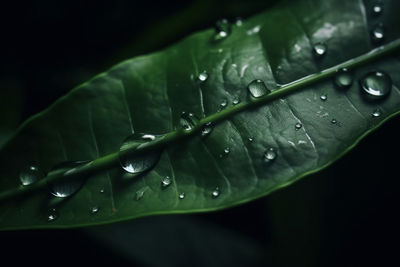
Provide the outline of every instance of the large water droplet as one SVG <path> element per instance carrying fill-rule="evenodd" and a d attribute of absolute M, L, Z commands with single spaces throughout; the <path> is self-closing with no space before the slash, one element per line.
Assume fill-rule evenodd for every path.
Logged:
<path fill-rule="evenodd" d="M 208 78 L 208 73 L 205 71 L 204 71 L 200 73 L 198 77 L 198 80 L 202 82 L 206 81 Z"/>
<path fill-rule="evenodd" d="M 166 177 L 162 178 L 161 183 L 162 188 L 164 189 L 168 187 L 168 186 L 172 184 L 172 181 L 170 177 L 168 176 L 164 176 Z"/>
<path fill-rule="evenodd" d="M 340 89 L 345 89 L 350 88 L 353 82 L 353 76 L 351 72 L 346 68 L 342 68 L 338 70 L 335 76 L 334 81 L 335 85 Z"/>
<path fill-rule="evenodd" d="M 378 24 L 372 29 L 371 33 L 371 37 L 373 42 L 377 43 L 381 42 L 384 38 L 384 28 L 382 24 Z"/>
<path fill-rule="evenodd" d="M 313 52 L 315 56 L 319 58 L 320 57 L 324 56 L 326 54 L 327 50 L 327 46 L 323 43 L 319 42 L 321 43 L 316 43 L 313 47 Z"/>
<path fill-rule="evenodd" d="M 264 161 L 266 162 L 270 162 L 276 159 L 277 155 L 277 153 L 275 149 L 271 147 L 272 148 L 269 148 L 265 151 L 264 156 Z"/>
<path fill-rule="evenodd" d="M 302 128 L 302 124 L 298 122 L 295 124 L 295 129 L 298 130 L 300 130 Z"/>
<path fill-rule="evenodd" d="M 47 218 L 46 218 L 48 222 L 52 222 L 56 220 L 59 216 L 58 211 L 57 213 L 56 208 L 55 210 L 54 208 L 50 210 L 47 214 Z"/>
<path fill-rule="evenodd" d="M 205 137 L 206 136 L 210 134 L 212 132 L 213 126 L 211 122 L 209 122 L 205 124 L 202 129 L 201 136 Z"/>
<path fill-rule="evenodd" d="M 51 194 L 57 197 L 62 198 L 68 197 L 77 192 L 82 186 L 86 180 L 86 177 L 78 176 L 74 176 L 63 181 L 58 181 L 50 183 L 49 184 Z M 71 162 L 66 162 L 56 165 L 48 174 L 48 176 L 58 173 L 63 173 L 70 172 L 77 169 L 90 161 L 69 161 Z"/>
<path fill-rule="evenodd" d="M 214 40 L 217 41 L 224 39 L 230 35 L 231 31 L 231 26 L 228 20 L 226 19 L 221 19 L 217 21 L 215 26 L 216 32 L 214 36 Z"/>
<path fill-rule="evenodd" d="M 19 176 L 20 181 L 22 185 L 26 186 L 31 184 L 43 178 L 44 177 L 44 173 L 41 171 L 40 171 L 38 167 L 34 166 L 29 166 L 29 167 L 22 169 Z"/>
<path fill-rule="evenodd" d="M 266 86 L 264 82 L 262 80 L 258 79 L 257 80 L 253 80 L 253 81 L 249 83 L 248 87 L 247 87 L 250 94 L 252 98 L 258 98 L 268 94 L 271 92 Z"/>
<path fill-rule="evenodd" d="M 212 192 L 211 194 L 212 198 L 216 198 L 220 195 L 220 191 L 219 187 L 216 187 Z"/>
<path fill-rule="evenodd" d="M 185 197 L 185 193 L 180 193 L 178 197 L 180 198 L 178 199 L 184 199 Z"/>
<path fill-rule="evenodd" d="M 360 79 L 360 86 L 362 91 L 367 98 L 367 99 L 372 100 L 376 100 L 381 99 L 385 97 L 390 93 L 392 86 L 392 81 L 389 75 L 383 72 L 379 71 L 376 71 L 368 73 Z"/>
<path fill-rule="evenodd" d="M 147 142 L 153 141 L 156 137 L 155 135 L 139 133 L 135 133 L 124 140 L 120 148 L 119 157 L 120 163 L 123 169 L 127 172 L 135 174 L 141 173 L 146 171 L 153 167 L 158 161 L 160 156 L 160 150 L 152 150 L 142 153 L 135 155 L 129 154 L 130 150 L 133 146 L 143 144 Z"/>
<path fill-rule="evenodd" d="M 192 113 L 182 112 L 180 119 L 180 122 L 181 126 L 185 131 L 189 131 L 196 127 L 196 126 L 199 122 L 199 120 L 197 116 L 196 116 Z"/>
<path fill-rule="evenodd" d="M 377 117 L 381 116 L 381 110 L 378 108 L 374 110 L 371 114 L 372 117 Z"/>

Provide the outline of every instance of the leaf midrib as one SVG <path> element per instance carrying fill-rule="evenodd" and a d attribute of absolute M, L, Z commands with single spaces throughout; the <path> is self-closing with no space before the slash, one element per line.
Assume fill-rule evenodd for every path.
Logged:
<path fill-rule="evenodd" d="M 167 133 L 164 137 L 139 146 L 133 146 L 129 148 L 131 154 L 134 155 L 158 148 L 164 147 L 174 142 L 191 136 L 200 131 L 206 123 L 212 123 L 215 125 L 238 113 L 266 104 L 276 99 L 297 91 L 305 87 L 330 78 L 336 73 L 338 69 L 345 68 L 352 69 L 379 59 L 387 55 L 400 50 L 400 38 L 385 45 L 376 48 L 362 55 L 316 73 L 304 77 L 300 79 L 281 86 L 277 90 L 273 91 L 269 94 L 247 102 L 243 102 L 225 109 L 220 112 L 212 114 L 202 119 L 196 127 L 189 131 L 184 131 L 181 129 Z M 81 175 L 90 175 L 115 166 L 119 165 L 118 151 L 117 152 L 95 159 L 89 165 L 85 165 L 80 169 L 75 172 L 65 175 L 56 174 L 48 176 L 38 182 L 26 187 L 17 187 L 6 191 L 0 192 L 0 201 L 44 188 L 48 182 L 52 182 L 72 178 L 70 177 Z M 23 127 L 29 123 L 35 118 L 48 111 L 47 109 L 23 123 L 15 135 L 19 133 Z"/>

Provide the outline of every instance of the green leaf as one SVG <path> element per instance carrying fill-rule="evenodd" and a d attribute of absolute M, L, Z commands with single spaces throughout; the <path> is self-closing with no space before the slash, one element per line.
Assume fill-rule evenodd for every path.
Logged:
<path fill-rule="evenodd" d="M 329 165 L 356 145 L 360 139 L 399 112 L 400 94 L 397 87 L 400 81 L 398 56 L 384 57 L 397 51 L 400 45 L 396 11 L 400 5 L 395 1 L 386 1 L 381 14 L 371 14 L 371 1 L 331 1 L 288 1 L 247 20 L 241 25 L 234 24 L 227 37 L 215 42 L 215 30 L 207 30 L 193 35 L 166 50 L 128 60 L 73 90 L 44 111 L 34 116 L 22 125 L 17 133 L 0 151 L 1 192 L 0 223 L 2 229 L 70 227 L 107 223 L 154 214 L 180 213 L 216 210 L 240 204 L 268 194 Z M 132 133 L 165 134 L 162 138 L 144 144 L 136 143 L 130 144 L 127 151 L 132 157 L 139 158 L 152 149 L 161 150 L 160 158 L 155 167 L 140 175 L 127 175 L 118 165 L 118 152 L 122 141 Z M 358 81 L 368 72 L 380 70 L 390 76 L 393 83 L 389 97 L 373 101 L 361 94 Z M 34 165 L 47 173 L 60 162 L 92 160 L 89 164 L 62 172 L 52 172 L 48 177 L 23 188 L 19 180 L 20 171 Z M 80 190 L 68 198 L 55 198 L 49 192 L 48 185 L 60 180 L 76 179 L 79 175 L 88 178 Z M 338 68 L 348 67 L 354 80 L 350 88 L 340 90 L 333 85 L 332 79 Z M 272 93 L 253 99 L 249 95 L 247 87 L 255 79 L 261 79 Z M 201 120 L 187 132 L 179 128 L 182 111 L 195 113 Z M 371 40 L 371 32 L 380 22 L 384 25 L 384 39 L 378 43 Z M 313 45 L 324 43 L 328 49 L 323 56 L 318 57 L 313 54 Z M 209 121 L 215 125 L 211 133 L 203 138 L 199 133 Z M 171 177 L 172 184 L 163 189 L 160 181 L 167 176 Z M 274 160 L 266 160 L 265 155 L 272 147 L 276 155 Z M 204 70 L 209 76 L 203 83 L 196 79 Z M 380 117 L 370 115 L 378 108 Z M 219 194 L 216 198 L 212 194 L 217 187 Z M 240 99 L 240 103 L 233 106 L 234 99 Z M 99 207 L 97 212 L 91 212 L 93 207 Z M 323 95 L 327 96 L 325 102 L 319 97 Z"/>

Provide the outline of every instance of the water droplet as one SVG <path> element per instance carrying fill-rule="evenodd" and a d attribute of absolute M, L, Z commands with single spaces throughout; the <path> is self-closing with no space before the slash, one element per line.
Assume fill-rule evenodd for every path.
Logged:
<path fill-rule="evenodd" d="M 220 107 L 218 111 L 221 111 L 226 108 L 228 103 L 227 100 L 223 100 L 220 104 Z"/>
<path fill-rule="evenodd" d="M 145 187 L 144 187 L 136 191 L 135 198 L 138 201 L 143 198 L 143 197 L 145 193 L 148 188 L 147 186 Z"/>
<path fill-rule="evenodd" d="M 364 94 L 364 96 L 368 98 L 370 100 L 376 100 L 381 99 L 385 97 L 390 93 L 392 86 L 392 81 L 389 75 L 383 72 L 379 71 L 373 71 L 375 72 L 370 72 L 368 73 L 360 79 L 360 85 L 361 89 Z"/>
<path fill-rule="evenodd" d="M 197 116 L 196 116 L 192 113 L 182 112 L 180 119 L 180 122 L 181 126 L 185 131 L 189 131 L 196 127 L 196 126 L 199 122 L 199 120 Z"/>
<path fill-rule="evenodd" d="M 315 56 L 319 58 L 320 57 L 324 56 L 326 54 L 327 50 L 327 46 L 323 43 L 316 43 L 313 48 L 313 52 Z"/>
<path fill-rule="evenodd" d="M 380 15 L 382 13 L 383 9 L 383 5 L 380 3 L 375 3 L 377 4 L 373 5 L 372 10 L 372 14 L 376 16 Z"/>
<path fill-rule="evenodd" d="M 45 176 L 43 172 L 39 170 L 39 168 L 35 166 L 29 166 L 29 167 L 22 169 L 22 171 L 20 173 L 19 178 L 22 185 L 26 186 L 31 184 L 41 179 Z"/>
<path fill-rule="evenodd" d="M 185 193 L 180 193 L 178 197 L 180 198 L 178 199 L 184 199 L 185 197 Z"/>
<path fill-rule="evenodd" d="M 298 130 L 302 128 L 302 124 L 298 122 L 295 124 L 295 129 Z"/>
<path fill-rule="evenodd" d="M 50 210 L 47 215 L 47 218 L 46 218 L 48 222 L 52 222 L 56 220 L 59 216 L 58 211 L 57 213 L 56 208 L 55 210 L 54 208 Z"/>
<path fill-rule="evenodd" d="M 72 177 L 67 180 L 63 181 L 58 181 L 50 183 L 49 184 L 51 194 L 57 197 L 62 198 L 68 197 L 77 192 L 82 186 L 86 180 L 86 177 L 76 176 L 77 177 Z M 66 162 L 58 164 L 48 173 L 48 176 L 58 173 L 67 173 L 79 168 L 84 165 L 91 161 L 69 161 L 71 162 Z"/>
<path fill-rule="evenodd" d="M 342 68 L 338 70 L 335 76 L 334 81 L 335 85 L 340 89 L 345 89 L 350 88 L 353 82 L 353 76 L 351 72 L 346 68 Z"/>
<path fill-rule="evenodd" d="M 232 102 L 234 106 L 235 105 L 236 105 L 240 103 L 240 100 L 238 98 L 234 98 Z"/>
<path fill-rule="evenodd" d="M 375 26 L 371 32 L 371 37 L 373 42 L 377 43 L 381 42 L 384 38 L 384 28 L 382 24 L 379 24 Z"/>
<path fill-rule="evenodd" d="M 240 26 L 239 27 L 243 25 L 243 19 L 241 17 L 237 17 L 235 20 L 235 21 L 236 26 Z"/>
<path fill-rule="evenodd" d="M 253 98 L 258 98 L 268 94 L 271 92 L 266 86 L 264 82 L 262 80 L 258 79 L 257 80 L 253 80 L 253 81 L 249 83 L 248 87 L 247 87 L 249 92 Z"/>
<path fill-rule="evenodd" d="M 249 137 L 248 140 L 249 142 L 253 142 L 255 140 L 251 137 Z"/>
<path fill-rule="evenodd" d="M 216 32 L 214 36 L 214 40 L 216 41 L 219 41 L 228 37 L 231 32 L 231 26 L 228 20 L 226 19 L 221 19 L 217 21 L 215 26 Z"/>
<path fill-rule="evenodd" d="M 378 108 L 374 110 L 371 114 L 372 117 L 379 117 L 381 114 L 381 110 Z"/>
<path fill-rule="evenodd" d="M 163 189 L 167 188 L 170 184 L 171 186 L 172 181 L 170 177 L 169 176 L 165 176 L 161 181 L 161 185 Z"/>
<path fill-rule="evenodd" d="M 144 153 L 139 154 L 135 155 L 131 155 L 130 152 L 134 147 L 154 140 L 156 137 L 155 135 L 139 133 L 134 133 L 134 134 L 125 139 L 120 147 L 119 158 L 121 166 L 125 171 L 131 173 L 136 174 L 144 172 L 150 169 L 158 162 L 160 155 L 161 151 L 157 150 L 151 150 Z"/>
<path fill-rule="evenodd" d="M 201 136 L 205 137 L 206 136 L 210 134 L 212 132 L 213 126 L 211 122 L 209 122 L 205 124 L 202 129 Z"/>
<path fill-rule="evenodd" d="M 94 214 L 98 212 L 99 211 L 99 207 L 97 206 L 93 206 L 90 210 L 91 213 Z"/>
<path fill-rule="evenodd" d="M 205 71 L 201 72 L 198 76 L 198 80 L 202 82 L 206 81 L 208 78 L 208 73 Z"/>
<path fill-rule="evenodd" d="M 219 187 L 216 187 L 212 192 L 211 194 L 212 198 L 216 198 L 220 195 L 220 191 Z"/>
<path fill-rule="evenodd" d="M 331 121 L 332 124 L 336 124 L 337 122 L 337 121 L 334 117 Z"/>
<path fill-rule="evenodd" d="M 106 191 L 104 189 L 100 189 L 100 193 L 102 194 Z"/>
<path fill-rule="evenodd" d="M 321 95 L 320 98 L 322 101 L 326 101 L 327 99 L 327 95 L 323 94 L 325 95 Z"/>
<path fill-rule="evenodd" d="M 270 162 L 276 159 L 277 155 L 277 154 L 274 148 L 270 147 L 272 148 L 269 148 L 265 151 L 264 156 L 264 161 L 266 162 Z"/>
<path fill-rule="evenodd" d="M 230 148 L 228 147 L 224 149 L 224 154 L 226 154 L 226 155 L 230 153 Z"/>

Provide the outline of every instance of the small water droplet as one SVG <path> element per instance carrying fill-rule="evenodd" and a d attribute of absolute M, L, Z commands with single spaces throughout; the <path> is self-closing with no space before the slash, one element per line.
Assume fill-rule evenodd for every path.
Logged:
<path fill-rule="evenodd" d="M 253 80 L 253 81 L 249 83 L 247 87 L 250 94 L 252 98 L 258 98 L 268 94 L 271 92 L 266 86 L 264 82 L 262 80 L 258 79 L 257 80 Z"/>
<path fill-rule="evenodd" d="M 25 186 L 29 185 L 41 179 L 45 176 L 43 172 L 37 167 L 32 165 L 33 166 L 28 166 L 28 167 L 21 170 L 19 177 L 21 184 Z"/>
<path fill-rule="evenodd" d="M 327 47 L 324 43 L 320 42 L 321 43 L 316 43 L 313 48 L 313 52 L 315 56 L 319 58 L 320 57 L 324 56 L 325 55 L 327 51 Z"/>
<path fill-rule="evenodd" d="M 228 103 L 227 100 L 223 100 L 220 104 L 219 110 L 217 111 L 221 111 L 226 108 Z"/>
<path fill-rule="evenodd" d="M 178 197 L 180 198 L 178 199 L 184 199 L 185 197 L 185 193 L 180 193 Z"/>
<path fill-rule="evenodd" d="M 236 27 L 237 26 L 239 27 L 243 25 L 243 19 L 241 17 L 237 17 L 235 20 Z"/>
<path fill-rule="evenodd" d="M 160 155 L 161 151 L 157 150 L 152 150 L 136 155 L 131 155 L 130 151 L 136 147 L 156 139 L 155 135 L 139 133 L 134 133 L 134 134 L 125 139 L 120 147 L 119 158 L 121 166 L 125 171 L 129 173 L 136 174 L 144 172 L 150 169 L 158 162 Z"/>
<path fill-rule="evenodd" d="M 302 124 L 298 122 L 295 124 L 295 129 L 298 130 L 302 128 Z"/>
<path fill-rule="evenodd" d="M 255 140 L 251 137 L 249 137 L 248 140 L 249 142 L 253 142 Z"/>
<path fill-rule="evenodd" d="M 381 42 L 384 38 L 384 28 L 382 24 L 378 24 L 372 29 L 371 33 L 371 37 L 373 42 L 377 43 Z"/>
<path fill-rule="evenodd" d="M 201 72 L 198 76 L 198 80 L 202 82 L 206 81 L 208 78 L 208 73 L 205 71 Z"/>
<path fill-rule="evenodd" d="M 98 212 L 99 211 L 99 207 L 97 206 L 93 206 L 90 210 L 91 213 L 94 214 Z"/>
<path fill-rule="evenodd" d="M 226 154 L 226 155 L 230 153 L 230 148 L 228 147 L 224 149 L 224 154 Z"/>
<path fill-rule="evenodd" d="M 231 32 L 231 25 L 227 19 L 221 19 L 217 21 L 215 26 L 216 32 L 214 36 L 214 41 L 219 41 L 229 36 Z"/>
<path fill-rule="evenodd" d="M 148 188 L 147 185 L 146 187 L 140 188 L 140 189 L 136 191 L 135 198 L 138 201 L 143 198 L 143 197 L 145 193 Z"/>
<path fill-rule="evenodd" d="M 372 117 L 377 117 L 381 116 L 381 110 L 378 108 L 374 110 L 371 114 Z"/>
<path fill-rule="evenodd" d="M 205 124 L 202 129 L 201 136 L 204 137 L 208 135 L 212 132 L 213 126 L 211 122 L 209 122 Z"/>
<path fill-rule="evenodd" d="M 169 176 L 165 176 L 161 181 L 161 185 L 163 189 L 167 188 L 170 184 L 171 186 L 172 181 L 170 177 Z"/>
<path fill-rule="evenodd" d="M 323 95 L 321 95 L 320 98 L 322 101 L 326 101 L 327 99 L 327 95 L 325 94 Z"/>
<path fill-rule="evenodd" d="M 180 122 L 181 126 L 185 131 L 189 131 L 196 127 L 196 126 L 199 122 L 199 120 L 197 116 L 196 116 L 192 113 L 182 112 L 180 119 Z"/>
<path fill-rule="evenodd" d="M 234 106 L 235 105 L 236 105 L 240 103 L 240 100 L 238 98 L 234 98 L 232 102 Z"/>
<path fill-rule="evenodd" d="M 342 68 L 337 71 L 337 72 L 334 79 L 334 83 L 338 89 L 345 89 L 350 88 L 353 82 L 353 76 L 351 72 L 346 68 Z"/>
<path fill-rule="evenodd" d="M 76 176 L 64 181 L 58 181 L 47 184 L 49 185 L 51 194 L 55 196 L 61 198 L 65 198 L 70 196 L 78 191 L 86 181 L 86 177 Z M 58 173 L 66 173 L 78 169 L 90 161 L 69 161 L 71 162 L 66 162 L 58 164 L 48 173 L 48 176 Z"/>
<path fill-rule="evenodd" d="M 269 148 L 265 151 L 264 156 L 264 161 L 266 162 L 270 162 L 276 159 L 277 155 L 277 153 L 274 148 L 270 147 L 272 148 Z"/>
<path fill-rule="evenodd" d="M 372 10 L 372 14 L 376 16 L 380 15 L 382 13 L 383 9 L 383 5 L 381 3 L 377 3 L 373 5 Z"/>
<path fill-rule="evenodd" d="M 104 189 L 100 189 L 100 193 L 102 194 L 106 191 Z"/>
<path fill-rule="evenodd" d="M 57 213 L 56 208 L 55 210 L 54 208 L 50 210 L 47 215 L 47 218 L 46 218 L 48 222 L 54 222 L 59 216 L 58 211 Z"/>
<path fill-rule="evenodd" d="M 331 121 L 332 124 L 336 124 L 337 122 L 337 121 L 334 117 Z"/>
<path fill-rule="evenodd" d="M 370 72 L 368 73 L 360 79 L 360 85 L 361 89 L 364 94 L 365 97 L 370 100 L 375 100 L 382 99 L 387 96 L 390 92 L 392 87 L 392 81 L 389 75 L 383 72 L 379 71 L 373 71 L 375 72 Z"/>
<path fill-rule="evenodd" d="M 220 195 L 220 191 L 219 187 L 216 187 L 212 192 L 211 194 L 212 198 L 216 198 Z"/>

